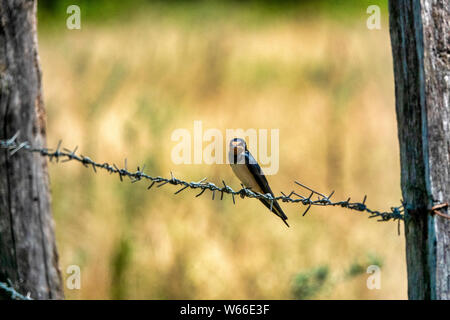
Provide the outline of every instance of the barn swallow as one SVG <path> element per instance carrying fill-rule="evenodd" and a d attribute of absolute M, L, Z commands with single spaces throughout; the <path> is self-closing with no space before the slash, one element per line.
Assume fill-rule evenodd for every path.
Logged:
<path fill-rule="evenodd" d="M 262 194 L 269 194 L 275 197 L 261 168 L 249 151 L 248 151 L 246 143 L 242 138 L 235 138 L 230 141 L 229 156 L 229 161 L 234 174 L 238 177 L 245 187 L 254 192 Z M 270 210 L 283 220 L 284 223 L 289 227 L 288 223 L 286 221 L 287 217 L 276 200 L 275 199 L 271 205 L 271 201 L 263 198 L 258 199 Z"/>

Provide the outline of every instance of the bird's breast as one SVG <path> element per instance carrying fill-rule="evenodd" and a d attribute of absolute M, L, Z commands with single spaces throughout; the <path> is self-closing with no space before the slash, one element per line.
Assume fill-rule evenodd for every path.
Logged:
<path fill-rule="evenodd" d="M 253 176 L 245 164 L 235 164 L 231 164 L 232 169 L 235 174 L 247 188 L 252 188 L 250 189 L 254 192 L 264 193 L 261 189 Z"/>

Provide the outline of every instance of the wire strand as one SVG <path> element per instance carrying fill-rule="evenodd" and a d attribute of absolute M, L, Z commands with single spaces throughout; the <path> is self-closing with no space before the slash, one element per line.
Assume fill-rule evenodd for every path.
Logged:
<path fill-rule="evenodd" d="M 212 198 L 213 200 L 216 192 L 221 192 L 221 201 L 224 194 L 230 194 L 235 204 L 235 194 L 243 198 L 265 199 L 271 202 L 278 200 L 287 203 L 293 203 L 300 204 L 307 207 L 302 214 L 304 216 L 312 206 L 332 206 L 345 208 L 361 212 L 365 212 L 369 214 L 369 218 L 378 218 L 378 221 L 400 220 L 404 220 L 404 205 L 390 208 L 390 211 L 382 211 L 369 209 L 366 205 L 367 196 L 365 196 L 362 202 L 351 202 L 351 197 L 344 201 L 331 201 L 334 191 L 327 196 L 297 181 L 293 182 L 303 190 L 310 192 L 309 196 L 304 196 L 294 191 L 287 195 L 281 192 L 282 195 L 275 197 L 270 194 L 262 194 L 254 192 L 250 189 L 243 186 L 240 190 L 235 191 L 222 180 L 223 187 L 218 186 L 204 178 L 196 183 L 195 181 L 189 182 L 175 178 L 172 173 L 170 178 L 166 178 L 159 176 L 152 176 L 144 173 L 145 166 L 139 167 L 134 172 L 127 170 L 127 161 L 125 158 L 124 168 L 119 168 L 115 164 L 103 163 L 99 163 L 86 156 L 77 153 L 78 146 L 72 150 L 61 147 L 63 141 L 59 141 L 56 149 L 41 148 L 32 146 L 27 142 L 17 142 L 19 131 L 12 138 L 5 140 L 0 140 L 0 148 L 8 150 L 10 159 L 16 152 L 25 152 L 38 153 L 43 156 L 48 158 L 50 162 L 63 162 L 74 161 L 80 163 L 88 168 L 91 167 L 96 174 L 98 169 L 104 170 L 112 174 L 117 174 L 122 182 L 124 177 L 130 178 L 132 183 L 143 180 L 150 182 L 148 189 L 150 189 L 156 184 L 157 189 L 169 184 L 182 187 L 173 194 L 177 195 L 188 188 L 201 190 L 195 197 L 199 197 L 208 190 L 212 192 Z M 317 199 L 313 199 L 316 195 Z"/>
<path fill-rule="evenodd" d="M 26 296 L 16 291 L 12 286 L 7 284 L 8 283 L 0 282 L 0 291 L 2 291 L 13 300 L 33 300 L 30 296 L 29 292 Z"/>

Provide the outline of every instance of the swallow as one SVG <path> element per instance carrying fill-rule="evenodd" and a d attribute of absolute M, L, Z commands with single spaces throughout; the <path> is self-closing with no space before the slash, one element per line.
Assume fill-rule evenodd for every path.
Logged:
<path fill-rule="evenodd" d="M 234 173 L 244 185 L 247 188 L 254 192 L 262 194 L 269 194 L 275 197 L 261 168 L 249 151 L 248 151 L 246 143 L 242 138 L 235 138 L 230 141 L 229 155 L 229 162 Z M 289 227 L 289 224 L 285 221 L 289 218 L 285 214 L 276 200 L 275 199 L 271 205 L 271 201 L 263 198 L 258 199 L 270 210 L 280 218 L 282 219 L 285 224 Z"/>

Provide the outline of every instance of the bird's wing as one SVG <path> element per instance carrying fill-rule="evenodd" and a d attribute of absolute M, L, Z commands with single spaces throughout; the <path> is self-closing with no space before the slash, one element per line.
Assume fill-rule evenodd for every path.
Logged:
<path fill-rule="evenodd" d="M 268 193 L 274 196 L 274 195 L 262 170 L 258 163 L 255 160 L 248 150 L 245 155 L 246 159 L 245 160 L 245 164 L 264 194 Z M 276 200 L 271 204 L 268 200 L 264 199 L 260 199 L 263 204 L 270 209 L 272 206 L 272 211 L 285 221 L 287 218 L 283 211 Z"/>
<path fill-rule="evenodd" d="M 263 192 L 264 194 L 268 193 L 272 195 L 273 195 L 273 193 L 263 172 L 261 168 L 251 154 L 247 151 L 245 154 L 245 164 L 250 172 L 254 178 L 256 182 Z"/>

